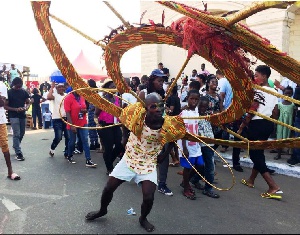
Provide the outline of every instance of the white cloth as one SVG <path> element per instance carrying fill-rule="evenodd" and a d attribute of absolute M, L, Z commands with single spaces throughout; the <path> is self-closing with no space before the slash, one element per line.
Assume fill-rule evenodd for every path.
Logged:
<path fill-rule="evenodd" d="M 5 107 L 0 107 L 0 124 L 4 124 L 7 123 L 6 112 L 4 108 Z M 7 99 L 8 97 L 7 92 L 7 88 L 5 84 L 4 85 L 3 81 L 0 81 L 0 96 L 2 96 L 6 98 Z"/>
<path fill-rule="evenodd" d="M 189 153 L 189 157 L 197 157 L 202 156 L 201 148 L 199 143 L 186 140 L 185 139 L 186 143 L 187 149 Z M 198 135 L 198 119 L 184 119 L 184 121 L 186 128 L 188 132 L 193 134 Z M 182 117 L 197 117 L 199 116 L 198 109 L 194 109 L 196 110 L 183 110 L 181 114 L 179 115 Z M 181 139 L 177 141 L 180 148 L 183 150 L 182 140 Z M 182 157 L 183 157 L 181 151 L 179 151 L 179 156 Z"/>
<path fill-rule="evenodd" d="M 284 87 L 285 88 L 289 86 L 293 88 L 293 94 L 295 91 L 295 89 L 297 85 L 296 83 L 285 77 L 280 83 L 280 85 Z M 283 94 L 283 91 L 280 89 L 278 89 L 278 93 L 281 94 Z M 284 100 L 282 98 L 278 98 L 280 103 L 281 102 Z"/>
<path fill-rule="evenodd" d="M 129 182 L 133 179 L 139 186 L 140 184 L 140 183 L 147 180 L 152 182 L 156 184 L 157 186 L 157 174 L 156 167 L 151 173 L 147 174 L 139 174 L 130 169 L 127 165 L 125 159 L 126 158 L 125 153 L 123 157 L 120 161 L 114 168 L 110 175 L 109 176 L 115 177 L 115 178 Z"/>
<path fill-rule="evenodd" d="M 201 96 L 205 96 L 206 94 L 206 85 L 204 85 L 200 88 L 199 92 Z"/>
<path fill-rule="evenodd" d="M 53 113 L 52 118 L 55 119 L 60 119 L 61 117 L 59 113 L 59 111 L 60 103 L 61 103 L 63 99 L 67 94 L 61 95 L 55 92 L 55 93 L 53 92 L 54 99 L 53 102 Z M 66 113 L 64 108 L 64 104 L 62 104 L 60 109 L 62 117 L 66 117 Z"/>
<path fill-rule="evenodd" d="M 48 100 L 47 99 L 47 95 L 49 94 L 49 91 L 45 92 L 44 91 L 43 97 L 44 99 L 45 97 L 46 101 L 42 102 L 44 104 L 50 104 L 50 101 Z"/>
<path fill-rule="evenodd" d="M 123 93 L 121 97 L 122 97 L 123 100 L 121 101 L 127 104 L 135 104 L 137 102 L 137 98 L 132 95 L 133 94 L 127 93 Z M 126 102 L 127 101 L 129 102 Z"/>
<path fill-rule="evenodd" d="M 278 98 L 272 95 L 262 91 L 257 91 L 260 95 L 264 97 L 265 101 L 263 103 L 265 104 L 259 104 L 259 106 L 257 112 L 266 116 L 269 117 L 272 115 L 272 112 L 276 104 L 277 106 L 278 102 Z M 265 86 L 262 87 L 271 91 L 275 92 L 277 91 L 273 88 Z M 255 116 L 251 119 L 253 120 L 260 119 L 264 119 L 258 116 Z"/>

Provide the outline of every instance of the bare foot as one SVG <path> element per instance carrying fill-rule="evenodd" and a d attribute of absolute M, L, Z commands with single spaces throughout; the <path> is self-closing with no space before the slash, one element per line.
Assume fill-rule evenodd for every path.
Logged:
<path fill-rule="evenodd" d="M 153 225 L 150 223 L 149 223 L 147 219 L 142 220 L 140 216 L 139 221 L 141 226 L 148 232 L 153 232 L 155 229 L 154 225 Z"/>
<path fill-rule="evenodd" d="M 89 212 L 85 217 L 86 220 L 93 220 L 97 218 L 99 218 L 107 214 L 107 211 L 103 212 L 99 211 L 92 211 L 94 212 Z"/>

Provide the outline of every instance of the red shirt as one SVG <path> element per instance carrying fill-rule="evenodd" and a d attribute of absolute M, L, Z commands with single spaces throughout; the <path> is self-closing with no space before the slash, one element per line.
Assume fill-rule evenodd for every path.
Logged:
<path fill-rule="evenodd" d="M 85 100 L 81 95 L 79 100 L 76 100 L 75 96 L 73 94 L 69 94 L 64 101 L 64 107 L 66 112 L 70 112 L 71 118 L 73 125 L 79 126 L 82 127 L 87 124 L 86 112 L 85 114 L 83 114 L 83 119 L 79 119 L 79 114 L 81 109 L 86 109 L 86 105 Z M 67 125 L 67 129 L 70 129 L 70 125 Z"/>

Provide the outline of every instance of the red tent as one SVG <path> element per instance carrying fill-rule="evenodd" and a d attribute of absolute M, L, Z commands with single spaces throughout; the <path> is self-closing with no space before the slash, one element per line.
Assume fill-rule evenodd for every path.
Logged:
<path fill-rule="evenodd" d="M 102 81 L 106 78 L 108 77 L 106 70 L 102 70 L 91 63 L 88 59 L 84 54 L 83 51 L 81 51 L 77 58 L 72 63 L 77 72 L 82 78 L 87 79 L 92 79 L 96 81 Z"/>

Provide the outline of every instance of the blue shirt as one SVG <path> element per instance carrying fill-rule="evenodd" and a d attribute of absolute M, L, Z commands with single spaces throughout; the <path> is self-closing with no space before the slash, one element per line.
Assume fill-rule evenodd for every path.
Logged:
<path fill-rule="evenodd" d="M 232 101 L 233 97 L 233 94 L 231 86 L 229 82 L 226 78 L 221 78 L 224 79 L 222 83 L 222 87 L 221 85 L 220 88 L 219 92 L 221 93 L 221 92 L 225 93 L 224 104 L 223 102 L 224 109 L 227 109 L 230 105 Z"/>

